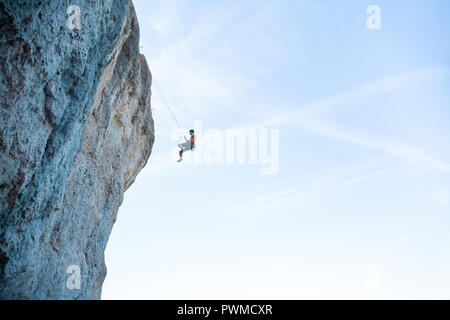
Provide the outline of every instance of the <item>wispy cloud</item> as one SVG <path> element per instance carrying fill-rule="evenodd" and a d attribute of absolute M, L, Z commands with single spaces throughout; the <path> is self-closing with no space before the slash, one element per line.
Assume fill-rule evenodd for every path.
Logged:
<path fill-rule="evenodd" d="M 449 203 L 450 203 L 450 186 L 444 186 L 442 187 L 441 187 L 431 193 L 430 198 L 433 202 L 438 204 L 441 205 L 445 205 Z"/>
<path fill-rule="evenodd" d="M 145 4 L 141 1 L 134 1 L 138 14 L 145 12 L 146 16 L 140 19 L 141 30 L 154 30 L 162 36 L 166 36 L 170 33 L 179 25 L 180 21 L 180 11 L 177 5 L 175 0 L 166 0 L 164 1 L 156 2 L 152 2 L 152 10 L 146 11 L 140 8 Z M 149 0 L 144 0 L 146 5 Z"/>
<path fill-rule="evenodd" d="M 250 127 L 272 127 L 284 125 L 296 125 L 308 130 L 315 134 L 342 141 L 358 145 L 365 148 L 376 149 L 398 156 L 402 157 L 409 161 L 417 163 L 421 163 L 446 173 L 450 173 L 450 164 L 431 155 L 419 148 L 409 145 L 405 143 L 392 140 L 384 140 L 377 137 L 369 137 L 365 136 L 361 133 L 352 131 L 335 125 L 330 121 L 323 118 L 330 112 L 360 100 L 378 96 L 388 93 L 394 92 L 448 76 L 450 70 L 438 68 L 429 68 L 422 70 L 409 72 L 393 75 L 330 97 L 313 102 L 297 110 L 284 113 L 255 123 L 247 124 Z M 357 105 L 362 107 L 362 104 Z"/>
<path fill-rule="evenodd" d="M 393 165 L 387 166 L 386 162 L 390 163 L 390 157 L 382 157 L 376 161 L 369 160 L 359 164 L 354 164 L 349 167 L 344 167 L 336 173 L 320 178 L 318 178 L 314 181 L 298 186 L 287 187 L 281 190 L 263 195 L 249 201 L 243 202 L 235 206 L 231 211 L 252 213 L 259 212 L 263 209 L 285 205 L 294 205 L 301 208 L 309 199 L 317 199 L 326 194 L 327 187 L 336 190 L 342 187 L 368 182 L 368 181 L 383 178 L 391 178 L 403 172 L 404 168 L 398 165 L 394 166 Z"/>
<path fill-rule="evenodd" d="M 358 145 L 365 148 L 375 149 L 390 153 L 391 154 L 402 157 L 410 162 L 417 163 L 421 163 L 441 171 L 448 174 L 450 173 L 450 164 L 431 155 L 419 148 L 410 146 L 407 144 L 390 140 L 384 140 L 374 137 L 364 137 L 364 135 L 359 133 L 355 133 L 348 130 L 335 128 L 330 122 L 324 123 L 324 122 L 309 120 L 310 121 L 303 120 L 298 122 L 300 124 L 305 128 L 317 134 L 330 138 Z"/>
<path fill-rule="evenodd" d="M 356 87 L 344 92 L 322 99 L 310 103 L 293 111 L 283 113 L 248 125 L 252 127 L 271 127 L 286 124 L 296 124 L 301 120 L 318 118 L 332 111 L 360 100 L 367 99 L 389 93 L 395 92 L 434 80 L 442 78 L 449 75 L 449 70 L 445 68 L 429 68 L 421 70 L 394 74 L 361 86 Z"/>
<path fill-rule="evenodd" d="M 325 99 L 320 100 L 307 105 L 299 110 L 284 113 L 272 118 L 247 125 L 251 127 L 270 127 L 295 124 L 317 135 L 323 136 L 363 147 L 382 151 L 387 154 L 385 163 L 373 163 L 369 161 L 360 168 L 349 168 L 331 176 L 301 186 L 289 187 L 283 190 L 266 194 L 247 202 L 243 203 L 236 207 L 236 212 L 256 212 L 260 209 L 274 206 L 295 204 L 300 205 L 316 190 L 323 190 L 328 186 L 335 188 L 366 182 L 369 180 L 390 177 L 408 169 L 403 165 L 392 166 L 392 157 L 399 157 L 413 164 L 420 164 L 440 171 L 446 174 L 450 173 L 450 164 L 433 156 L 427 152 L 432 146 L 423 150 L 404 143 L 392 140 L 384 140 L 375 136 L 371 137 L 336 125 L 325 117 L 332 111 L 336 111 L 340 107 L 344 107 L 356 101 L 412 87 L 419 84 L 446 76 L 449 71 L 440 69 L 426 69 L 420 71 L 397 74 Z M 436 193 L 436 199 L 441 199 L 441 202 L 447 199 L 447 189 L 443 189 Z M 440 150 L 443 145 L 439 145 Z"/>
<path fill-rule="evenodd" d="M 234 88 L 246 81 L 242 75 L 234 74 L 233 79 L 224 67 L 208 55 L 209 48 L 212 44 L 222 41 L 217 35 L 220 30 L 230 25 L 230 20 L 239 15 L 249 4 L 244 3 L 231 6 L 232 10 L 216 10 L 198 14 L 193 25 L 186 29 L 185 25 L 173 26 L 174 22 L 169 18 L 187 14 L 187 12 L 182 12 L 183 6 L 168 5 L 162 8 L 164 20 L 158 19 L 153 19 L 153 14 L 149 13 L 149 18 L 140 20 L 151 20 L 152 28 L 163 34 L 169 29 L 175 30 L 169 41 L 164 41 L 157 47 L 151 42 L 151 38 L 147 36 L 141 39 L 144 53 L 147 57 L 154 77 L 159 84 L 166 97 L 173 105 L 177 113 L 186 117 L 190 114 L 199 115 L 216 112 L 215 108 L 223 107 L 233 95 Z"/>

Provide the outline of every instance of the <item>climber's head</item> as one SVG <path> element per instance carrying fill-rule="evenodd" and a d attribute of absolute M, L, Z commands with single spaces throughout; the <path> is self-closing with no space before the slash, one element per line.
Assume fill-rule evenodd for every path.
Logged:
<path fill-rule="evenodd" d="M 194 130 L 192 129 L 188 132 L 192 135 L 194 134 Z"/>

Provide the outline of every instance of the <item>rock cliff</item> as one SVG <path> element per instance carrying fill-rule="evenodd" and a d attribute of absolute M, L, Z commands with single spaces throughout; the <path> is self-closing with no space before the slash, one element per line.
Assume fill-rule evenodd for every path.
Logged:
<path fill-rule="evenodd" d="M 104 251 L 124 193 L 147 162 L 154 142 L 154 129 L 150 103 L 151 74 L 144 57 L 139 52 L 139 27 L 131 0 L 80 0 L 73 4 L 67 0 L 0 0 L 0 257 L 0 299 L 99 299 L 106 272 Z"/>

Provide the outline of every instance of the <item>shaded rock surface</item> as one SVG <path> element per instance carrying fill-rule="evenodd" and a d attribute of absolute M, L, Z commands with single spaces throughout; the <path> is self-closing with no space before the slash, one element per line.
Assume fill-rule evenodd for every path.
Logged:
<path fill-rule="evenodd" d="M 0 299 L 99 299 L 106 272 L 104 250 L 125 191 L 132 183 L 149 158 L 154 140 L 154 130 L 150 104 L 151 75 L 144 57 L 139 54 L 139 28 L 131 0 L 77 1 L 80 11 L 80 28 L 69 28 L 67 20 L 73 12 L 67 12 L 71 2 L 60 0 L 0 0 Z M 79 268 L 80 278 L 73 271 Z"/>

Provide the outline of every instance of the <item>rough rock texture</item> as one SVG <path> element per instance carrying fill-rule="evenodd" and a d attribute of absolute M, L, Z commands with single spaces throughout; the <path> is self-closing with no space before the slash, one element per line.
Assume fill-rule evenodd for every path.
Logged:
<path fill-rule="evenodd" d="M 104 250 L 125 191 L 130 186 L 150 155 L 154 139 L 154 132 L 150 104 L 151 75 L 144 57 L 139 54 L 139 28 L 131 0 L 81 0 L 76 2 L 80 9 L 80 29 L 70 29 L 66 23 L 72 12 L 67 13 L 71 1 L 55 0 L 0 0 L 0 256 L 0 299 L 99 299 L 106 272 L 104 261 Z M 78 266 L 81 272 L 80 289 L 66 284 L 75 274 L 67 273 L 69 266 Z"/>

